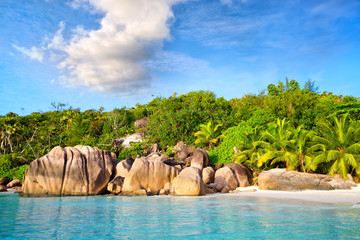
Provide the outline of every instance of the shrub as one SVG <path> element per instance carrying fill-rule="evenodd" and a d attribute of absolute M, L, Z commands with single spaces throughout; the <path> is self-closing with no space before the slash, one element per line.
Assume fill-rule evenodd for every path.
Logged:
<path fill-rule="evenodd" d="M 250 128 L 248 125 L 242 122 L 238 125 L 234 127 L 232 127 L 228 129 L 223 133 L 225 137 L 223 140 L 219 145 L 219 146 L 214 149 L 209 151 L 209 157 L 212 165 L 214 165 L 218 163 L 232 163 L 233 161 L 234 151 L 234 147 L 238 145 L 238 144 L 242 138 L 241 133 Z"/>

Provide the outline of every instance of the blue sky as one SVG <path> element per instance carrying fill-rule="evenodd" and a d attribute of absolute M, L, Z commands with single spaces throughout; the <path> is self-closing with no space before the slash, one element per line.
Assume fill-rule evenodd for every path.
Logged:
<path fill-rule="evenodd" d="M 320 91 L 329 91 L 336 94 L 360 96 L 360 0 L 294 0 L 290 1 L 264 0 L 120 0 L 0 0 L 0 116 L 12 111 L 21 114 L 29 114 L 35 111 L 50 111 L 51 102 L 61 102 L 83 110 L 104 107 L 106 111 L 149 101 L 155 96 L 167 97 L 173 94 L 201 90 L 209 90 L 228 99 L 239 97 L 265 89 L 268 84 L 283 81 L 286 77 L 299 81 L 302 85 L 309 79 L 314 80 Z"/>

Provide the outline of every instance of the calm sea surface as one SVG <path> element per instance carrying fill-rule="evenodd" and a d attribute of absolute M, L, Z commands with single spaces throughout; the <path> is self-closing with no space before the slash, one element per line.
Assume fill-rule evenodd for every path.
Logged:
<path fill-rule="evenodd" d="M 169 196 L 139 197 L 94 196 L 90 197 L 23 198 L 13 193 L 0 193 L 0 239 L 165 239 L 360 239 L 360 209 L 358 205 L 344 204 L 323 204 L 290 200 L 282 200 L 266 198 L 231 196 L 197 197 L 173 197 Z"/>

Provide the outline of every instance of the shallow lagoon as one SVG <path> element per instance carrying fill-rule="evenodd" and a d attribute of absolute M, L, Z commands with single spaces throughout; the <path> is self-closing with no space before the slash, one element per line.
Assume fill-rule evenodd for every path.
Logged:
<path fill-rule="evenodd" d="M 0 239 L 94 239 L 239 239 L 243 238 L 260 239 L 360 239 L 360 208 L 355 207 L 351 204 L 329 204 L 255 197 L 223 196 L 219 195 L 202 197 L 174 197 L 170 196 L 138 197 L 95 196 L 87 197 L 22 198 L 12 193 L 0 193 Z"/>

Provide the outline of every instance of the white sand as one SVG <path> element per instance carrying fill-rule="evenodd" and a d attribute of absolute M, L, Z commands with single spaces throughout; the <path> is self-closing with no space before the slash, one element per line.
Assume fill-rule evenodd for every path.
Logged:
<path fill-rule="evenodd" d="M 332 190 L 328 191 L 322 190 L 310 190 L 294 192 L 284 191 L 260 190 L 256 187 L 238 188 L 241 191 L 252 189 L 256 189 L 256 192 L 247 192 L 235 193 L 232 195 L 243 196 L 247 196 L 264 197 L 282 199 L 292 199 L 310 201 L 316 202 L 331 203 L 351 203 L 360 206 L 360 183 L 358 186 L 353 188 L 350 190 Z"/>

